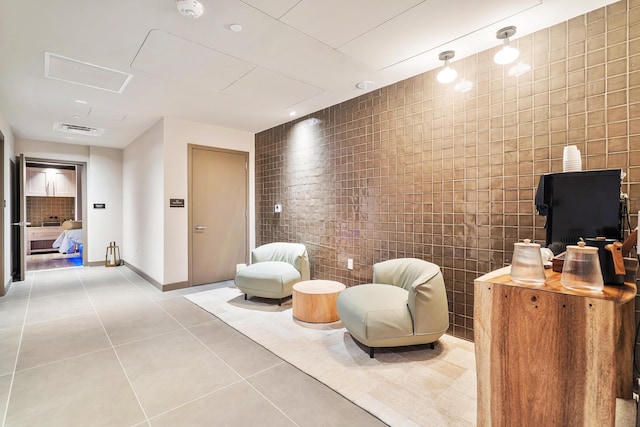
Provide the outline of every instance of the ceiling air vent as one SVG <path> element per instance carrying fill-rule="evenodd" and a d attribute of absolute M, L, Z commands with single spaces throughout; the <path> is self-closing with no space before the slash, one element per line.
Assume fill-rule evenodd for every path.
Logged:
<path fill-rule="evenodd" d="M 45 77 L 66 82 L 94 88 L 111 92 L 122 93 L 133 75 L 127 73 L 72 59 L 48 52 L 45 52 L 44 64 L 45 68 L 44 73 Z"/>
<path fill-rule="evenodd" d="M 101 136 L 105 131 L 105 129 L 89 127 L 85 126 L 63 123 L 55 122 L 53 129 L 58 131 L 75 134 L 93 136 Z"/>

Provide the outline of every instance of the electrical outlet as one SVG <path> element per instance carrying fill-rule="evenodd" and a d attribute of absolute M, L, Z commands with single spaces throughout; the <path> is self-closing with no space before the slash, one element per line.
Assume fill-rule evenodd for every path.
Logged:
<path fill-rule="evenodd" d="M 348 258 L 347 263 L 347 269 L 349 270 L 353 270 L 354 266 L 353 268 L 353 260 L 352 258 Z"/>
<path fill-rule="evenodd" d="M 282 211 L 282 205 L 280 204 L 276 204 L 274 208 L 274 212 L 277 213 L 281 213 Z"/>

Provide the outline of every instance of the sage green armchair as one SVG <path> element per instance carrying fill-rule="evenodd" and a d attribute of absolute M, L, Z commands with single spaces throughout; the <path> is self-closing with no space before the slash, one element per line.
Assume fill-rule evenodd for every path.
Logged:
<path fill-rule="evenodd" d="M 251 264 L 241 269 L 237 272 L 234 280 L 235 284 L 245 295 L 245 301 L 249 295 L 267 298 L 278 299 L 280 306 L 283 299 L 292 295 L 293 284 L 310 279 L 310 269 L 308 256 L 306 248 L 303 244 L 296 243 L 276 242 L 260 246 L 251 251 Z"/>
<path fill-rule="evenodd" d="M 449 326 L 448 305 L 444 281 L 438 265 L 422 260 L 413 258 L 400 258 L 373 264 L 373 283 L 348 287 L 337 298 L 337 311 L 343 325 L 355 340 L 369 347 L 369 356 L 374 358 L 374 347 L 391 347 L 421 344 L 430 344 L 433 349 L 434 344 L 447 330 Z"/>

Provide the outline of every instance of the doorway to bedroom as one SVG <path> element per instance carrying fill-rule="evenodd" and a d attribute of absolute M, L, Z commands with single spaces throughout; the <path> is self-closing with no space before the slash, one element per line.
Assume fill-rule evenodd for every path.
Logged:
<path fill-rule="evenodd" d="M 24 206 L 26 215 L 25 252 L 25 266 L 27 271 L 83 266 L 82 191 L 82 165 L 50 161 L 26 161 L 24 175 Z"/>

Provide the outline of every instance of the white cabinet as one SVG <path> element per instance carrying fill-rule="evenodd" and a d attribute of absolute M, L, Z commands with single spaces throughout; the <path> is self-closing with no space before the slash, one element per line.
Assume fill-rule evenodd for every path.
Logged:
<path fill-rule="evenodd" d="M 26 168 L 26 175 L 25 192 L 27 196 L 47 196 L 47 175 L 45 169 L 35 168 Z"/>
<path fill-rule="evenodd" d="M 71 170 L 54 170 L 52 176 L 53 174 L 53 188 L 54 196 L 61 197 L 76 197 L 76 190 L 75 171 Z"/>
<path fill-rule="evenodd" d="M 29 167 L 26 171 L 26 177 L 25 190 L 27 196 L 76 197 L 76 183 L 75 170 L 56 169 L 48 168 L 39 168 Z"/>

